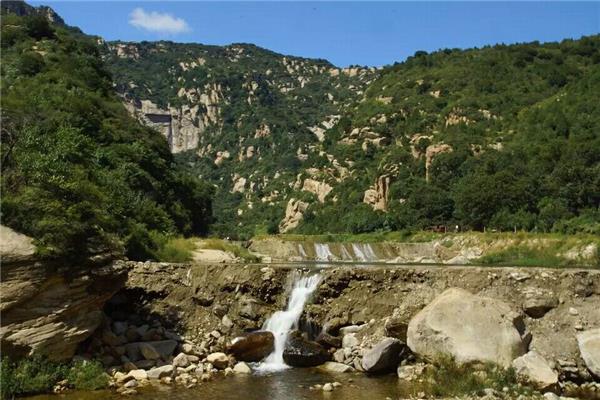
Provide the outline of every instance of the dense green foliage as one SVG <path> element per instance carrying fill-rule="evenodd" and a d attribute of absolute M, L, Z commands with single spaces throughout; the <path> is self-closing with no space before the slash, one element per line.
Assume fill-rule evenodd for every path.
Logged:
<path fill-rule="evenodd" d="M 429 54 L 419 52 L 405 62 L 385 69 L 379 79 L 369 86 L 365 100 L 329 132 L 331 146 L 325 149 L 339 159 L 351 159 L 358 174 L 336 186 L 332 194 L 339 199 L 337 203 L 313 204 L 304 223 L 298 230 L 302 233 L 347 232 L 355 233 L 382 230 L 422 229 L 437 225 L 475 229 L 516 230 L 600 233 L 600 100 L 600 36 L 594 36 L 575 41 L 543 44 L 502 45 L 470 50 L 445 50 Z M 391 177 L 387 213 L 373 211 L 362 203 L 364 190 L 382 175 Z M 365 127 L 387 139 L 390 145 L 362 150 L 361 143 L 347 144 L 338 142 L 353 129 Z M 436 154 L 429 168 L 429 181 L 426 180 L 426 152 L 429 145 L 449 144 L 453 151 Z"/>
<path fill-rule="evenodd" d="M 41 254 L 73 258 L 84 257 L 91 253 L 124 248 L 129 258 L 153 258 L 159 246 L 154 237 L 163 234 L 198 234 L 206 232 L 211 215 L 210 189 L 196 179 L 176 168 L 166 142 L 162 136 L 131 118 L 113 91 L 111 77 L 103 65 L 95 39 L 84 35 L 76 29 L 49 23 L 45 16 L 35 15 L 2 15 L 2 74 L 1 78 L 2 114 L 2 223 L 37 239 Z"/>
<path fill-rule="evenodd" d="M 1 391 L 2 399 L 9 399 L 19 396 L 51 392 L 54 386 L 59 382 L 66 380 L 69 386 L 81 390 L 96 390 L 108 387 L 109 378 L 99 362 L 87 361 L 74 362 L 69 364 L 54 362 L 37 356 L 23 359 L 17 362 L 12 362 L 7 358 L 3 358 L 1 362 Z"/>

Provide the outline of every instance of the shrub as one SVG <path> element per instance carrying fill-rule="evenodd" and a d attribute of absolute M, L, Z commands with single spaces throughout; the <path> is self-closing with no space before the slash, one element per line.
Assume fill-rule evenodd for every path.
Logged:
<path fill-rule="evenodd" d="M 97 390 L 107 388 L 109 381 L 109 376 L 105 373 L 101 363 L 97 361 L 80 361 L 74 363 L 68 372 L 67 379 L 70 385 L 79 390 Z"/>
<path fill-rule="evenodd" d="M 167 237 L 154 234 L 153 236 L 158 245 L 158 249 L 154 253 L 155 257 L 153 257 L 159 261 L 170 262 L 187 262 L 193 260 L 192 252 L 196 247 L 195 240 L 190 238 L 174 237 Z"/>

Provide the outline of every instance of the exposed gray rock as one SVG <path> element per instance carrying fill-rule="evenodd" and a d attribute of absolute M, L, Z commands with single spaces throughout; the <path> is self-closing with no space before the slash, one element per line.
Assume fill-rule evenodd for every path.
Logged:
<path fill-rule="evenodd" d="M 338 362 L 336 362 L 328 361 L 318 367 L 328 372 L 341 373 L 351 372 L 355 369 L 348 365 Z"/>
<path fill-rule="evenodd" d="M 386 372 L 396 368 L 400 362 L 401 358 L 401 354 L 405 347 L 404 343 L 397 339 L 388 337 L 383 339 L 372 348 L 363 353 L 362 366 L 365 372 L 374 373 Z"/>
<path fill-rule="evenodd" d="M 530 351 L 524 355 L 515 359 L 512 363 L 512 365 L 518 375 L 527 382 L 533 385 L 540 390 L 546 390 L 551 388 L 558 383 L 558 374 L 554 371 L 552 369 L 546 360 L 535 351 Z"/>
<path fill-rule="evenodd" d="M 165 377 L 171 376 L 172 375 L 175 368 L 173 365 L 168 364 L 163 366 L 153 368 L 147 371 L 147 375 L 148 379 L 159 379 Z"/>
<path fill-rule="evenodd" d="M 125 345 L 127 357 L 134 362 L 144 358 L 148 360 L 155 360 L 161 358 L 165 359 L 172 355 L 177 346 L 177 342 L 173 340 L 161 340 L 163 341 L 139 342 L 129 343 Z M 144 348 L 144 354 L 142 351 Z"/>
<path fill-rule="evenodd" d="M 452 288 L 445 291 L 436 298 L 410 321 L 407 334 L 408 345 L 413 352 L 429 360 L 434 360 L 444 355 L 453 357 L 457 363 L 482 362 L 492 362 L 506 367 L 510 366 L 513 359 L 525 353 L 526 346 L 517 327 L 521 327 L 522 322 L 517 313 L 513 312 L 507 304 L 498 300 L 474 295 L 462 289 Z"/>
<path fill-rule="evenodd" d="M 544 316 L 547 312 L 554 308 L 558 306 L 558 298 L 551 296 L 542 296 L 540 297 L 536 297 L 530 298 L 525 300 L 523 304 L 523 309 L 526 314 L 533 318 L 540 318 Z"/>
<path fill-rule="evenodd" d="M 229 360 L 226 354 L 221 352 L 217 352 L 215 353 L 209 354 L 207 357 L 207 362 L 211 363 L 215 368 L 219 369 L 223 369 L 227 367 L 229 362 Z"/>
<path fill-rule="evenodd" d="M 599 378 L 600 378 L 600 327 L 579 333 L 577 339 L 581 355 L 587 367 L 592 374 Z"/>

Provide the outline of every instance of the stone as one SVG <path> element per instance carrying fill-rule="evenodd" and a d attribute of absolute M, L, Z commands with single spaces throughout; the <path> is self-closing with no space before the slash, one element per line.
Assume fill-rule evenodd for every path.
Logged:
<path fill-rule="evenodd" d="M 590 372 L 598 378 L 600 378 L 600 328 L 597 328 L 581 332 L 577 336 L 577 340 L 580 352 L 586 366 Z"/>
<path fill-rule="evenodd" d="M 103 343 L 109 346 L 114 347 L 118 346 L 122 344 L 122 342 L 117 335 L 115 335 L 112 331 L 108 330 L 106 330 L 102 332 L 102 339 Z"/>
<path fill-rule="evenodd" d="M 523 304 L 523 311 L 529 316 L 533 318 L 541 318 L 549 311 L 554 308 L 558 306 L 558 299 L 555 297 L 545 296 L 543 297 L 537 297 L 526 299 Z"/>
<path fill-rule="evenodd" d="M 283 220 L 279 223 L 279 232 L 284 233 L 288 231 L 297 227 L 300 223 L 302 221 L 304 212 L 307 210 L 309 204 L 305 202 L 291 198 L 288 202 Z"/>
<path fill-rule="evenodd" d="M 0 254 L 3 264 L 13 262 L 27 261 L 33 259 L 35 254 L 36 249 L 33 239 L 27 236 L 17 232 L 10 228 L 0 224 Z"/>
<path fill-rule="evenodd" d="M 322 386 L 322 390 L 326 392 L 330 392 L 333 391 L 333 385 L 330 383 L 326 383 Z"/>
<path fill-rule="evenodd" d="M 150 360 L 156 360 L 161 358 L 160 354 L 158 352 L 151 344 L 147 343 L 141 343 L 139 347 L 140 351 L 140 352 L 145 359 Z"/>
<path fill-rule="evenodd" d="M 122 372 L 117 371 L 113 376 L 114 379 L 117 384 L 122 384 L 132 379 L 134 379 L 133 376 L 131 376 Z"/>
<path fill-rule="evenodd" d="M 361 343 L 359 341 L 356 337 L 355 333 L 348 333 L 350 334 L 345 334 L 342 339 L 342 347 L 349 347 L 349 348 L 357 346 Z"/>
<path fill-rule="evenodd" d="M 397 374 L 399 379 L 406 381 L 415 381 L 424 373 L 426 366 L 425 364 L 418 364 L 414 365 L 402 365 L 397 368 Z"/>
<path fill-rule="evenodd" d="M 283 354 L 284 363 L 294 367 L 311 367 L 320 365 L 329 360 L 330 356 L 328 352 L 321 346 L 317 342 L 306 340 L 298 331 L 290 332 Z"/>
<path fill-rule="evenodd" d="M 112 325 L 112 329 L 115 335 L 119 336 L 119 335 L 124 335 L 128 328 L 128 326 L 127 322 L 119 321 L 114 321 Z"/>
<path fill-rule="evenodd" d="M 384 325 L 385 333 L 388 337 L 396 338 L 401 340 L 404 342 L 406 341 L 408 325 L 408 321 L 397 317 L 389 317 L 386 321 Z"/>
<path fill-rule="evenodd" d="M 123 387 L 128 388 L 134 388 L 138 386 L 138 382 L 134 379 L 127 381 L 123 386 Z"/>
<path fill-rule="evenodd" d="M 336 362 L 328 361 L 318 367 L 323 370 L 328 372 L 339 373 L 343 373 L 355 371 L 353 370 L 355 369 L 348 365 L 338 362 Z"/>
<path fill-rule="evenodd" d="M 333 354 L 333 360 L 339 363 L 343 363 L 345 359 L 345 353 L 343 349 L 337 349 Z"/>
<path fill-rule="evenodd" d="M 339 333 L 342 337 L 348 334 L 353 334 L 359 332 L 361 329 L 362 331 L 363 326 L 355 325 L 348 325 L 350 326 L 346 326 L 339 329 Z"/>
<path fill-rule="evenodd" d="M 179 353 L 173 360 L 172 364 L 176 367 L 180 367 L 185 368 L 190 365 L 191 362 L 186 354 L 182 353 Z"/>
<path fill-rule="evenodd" d="M 331 335 L 326 332 L 321 332 L 317 337 L 315 340 L 318 343 L 327 348 L 337 348 L 342 347 L 342 341 L 340 337 L 335 336 Z"/>
<path fill-rule="evenodd" d="M 173 365 L 168 364 L 163 366 L 153 368 L 147 371 L 147 375 L 148 379 L 160 379 L 165 377 L 169 377 L 172 375 L 175 368 Z"/>
<path fill-rule="evenodd" d="M 237 362 L 233 368 L 233 372 L 239 374 L 250 374 L 252 373 L 252 369 L 249 367 L 247 363 L 243 362 Z"/>
<path fill-rule="evenodd" d="M 137 370 L 133 370 L 129 371 L 127 375 L 138 381 L 146 379 L 148 379 L 148 376 L 146 371 L 142 369 L 135 369 Z"/>
<path fill-rule="evenodd" d="M 160 340 L 162 341 L 139 342 L 129 343 L 125 345 L 127 357 L 134 362 L 139 362 L 137 361 L 143 358 L 149 359 L 143 356 L 142 350 L 145 346 L 147 354 L 154 356 L 158 355 L 156 359 L 160 358 L 165 359 L 172 355 L 177 346 L 177 342 L 173 340 Z M 153 349 L 148 349 L 149 345 Z"/>
<path fill-rule="evenodd" d="M 555 386 L 558 382 L 558 374 L 553 370 L 545 359 L 535 351 L 530 351 L 524 355 L 513 360 L 512 365 L 519 377 L 534 386 L 539 390 L 547 390 Z"/>
<path fill-rule="evenodd" d="M 395 369 L 401 361 L 401 354 L 405 348 L 405 344 L 399 340 L 394 338 L 387 337 L 384 338 L 372 348 L 363 353 L 362 366 L 364 370 L 369 373 L 377 373 L 386 372 Z"/>
<path fill-rule="evenodd" d="M 224 369 L 228 366 L 229 362 L 229 360 L 226 354 L 221 352 L 216 352 L 208 355 L 206 359 L 211 364 L 218 369 Z"/>
<path fill-rule="evenodd" d="M 458 364 L 476 362 L 484 363 L 489 362 L 498 364 L 506 368 L 511 366 L 512 360 L 524 354 L 527 349 L 521 334 L 523 330 L 522 319 L 506 303 L 493 299 L 474 295 L 463 289 L 452 288 L 445 291 L 436 298 L 410 321 L 407 332 L 407 344 L 414 353 L 425 359 L 432 361 L 442 356 L 451 356 Z"/>
<path fill-rule="evenodd" d="M 256 362 L 261 360 L 270 354 L 274 348 L 274 337 L 272 333 L 267 331 L 258 331 L 248 333 L 233 339 L 228 347 L 228 351 L 234 355 L 237 360 L 249 362 Z"/>

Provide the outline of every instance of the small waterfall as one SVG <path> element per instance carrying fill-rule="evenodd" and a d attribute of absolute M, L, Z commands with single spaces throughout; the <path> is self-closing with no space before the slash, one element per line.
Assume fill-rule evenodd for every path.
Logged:
<path fill-rule="evenodd" d="M 319 261 L 330 261 L 335 259 L 335 257 L 331 251 L 328 244 L 326 243 L 315 243 L 314 246 L 315 246 L 316 260 Z"/>
<path fill-rule="evenodd" d="M 378 258 L 370 244 L 361 244 L 353 243 L 352 246 L 353 251 L 358 261 L 376 261 Z"/>
<path fill-rule="evenodd" d="M 321 277 L 318 273 L 314 275 L 300 275 L 295 277 L 287 307 L 285 311 L 276 311 L 265 323 L 262 329 L 272 332 L 275 340 L 273 352 L 258 366 L 257 370 L 265 372 L 282 370 L 289 367 L 283 362 L 283 353 L 289 333 L 291 329 L 298 326 L 298 322 L 303 311 L 305 304 L 320 282 Z"/>
<path fill-rule="evenodd" d="M 306 260 L 308 257 L 306 253 L 302 244 L 301 242 L 299 245 L 298 243 L 298 247 L 299 255 L 303 258 L 301 259 Z"/>
<path fill-rule="evenodd" d="M 345 246 L 346 245 L 342 243 L 340 244 L 341 252 L 341 258 L 344 260 L 352 261 L 353 259 L 353 258 L 346 248 Z"/>

